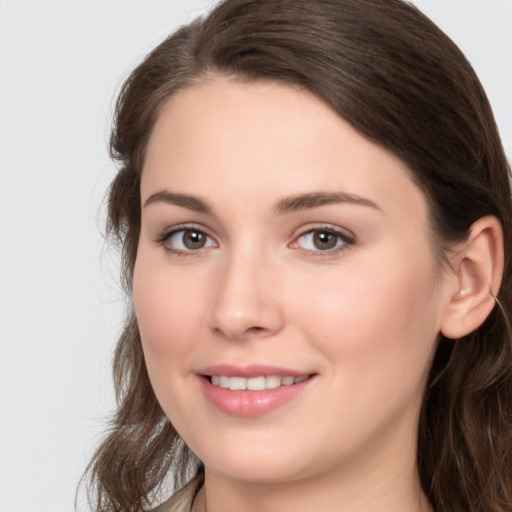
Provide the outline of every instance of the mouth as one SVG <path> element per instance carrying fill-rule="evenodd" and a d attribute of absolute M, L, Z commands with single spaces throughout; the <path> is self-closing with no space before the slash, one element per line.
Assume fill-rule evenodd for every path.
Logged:
<path fill-rule="evenodd" d="M 224 364 L 220 364 L 201 369 L 197 374 L 201 383 L 204 396 L 216 409 L 231 416 L 246 417 L 252 417 L 261 416 L 274 410 L 279 409 L 289 403 L 293 403 L 296 397 L 308 392 L 319 375 L 315 373 L 288 368 L 274 366 L 254 364 L 247 366 Z"/>
<path fill-rule="evenodd" d="M 266 376 L 262 375 L 248 378 L 237 376 L 217 375 L 205 376 L 213 386 L 233 391 L 261 391 L 299 384 L 313 377 L 312 373 L 298 376 L 288 376 L 270 375 Z"/>
<path fill-rule="evenodd" d="M 318 374 L 302 374 L 290 375 L 284 372 L 277 376 L 274 372 L 268 372 L 264 375 L 252 371 L 250 376 L 230 375 L 225 371 L 211 374 L 205 373 L 201 375 L 202 387 L 205 396 L 209 402 L 222 412 L 231 416 L 248 417 L 254 417 L 263 415 L 294 401 L 295 397 L 307 392 Z"/>

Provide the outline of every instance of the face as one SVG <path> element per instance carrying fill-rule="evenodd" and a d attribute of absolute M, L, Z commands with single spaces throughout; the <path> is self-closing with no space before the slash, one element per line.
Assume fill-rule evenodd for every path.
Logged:
<path fill-rule="evenodd" d="M 446 295 L 431 238 L 426 200 L 399 159 L 364 138 L 320 100 L 305 92 L 272 83 L 241 84 L 219 78 L 177 93 L 161 114 L 150 139 L 141 182 L 142 224 L 134 275 L 134 299 L 148 371 L 159 403 L 185 441 L 205 464 L 207 472 L 241 480 L 286 481 L 334 471 L 356 471 L 377 458 L 388 463 L 414 454 L 418 416 L 427 375 L 435 348 Z"/>

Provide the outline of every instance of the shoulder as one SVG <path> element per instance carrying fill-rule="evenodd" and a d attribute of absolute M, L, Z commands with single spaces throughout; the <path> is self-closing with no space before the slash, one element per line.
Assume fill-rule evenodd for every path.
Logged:
<path fill-rule="evenodd" d="M 167 500 L 154 509 L 149 512 L 190 512 L 196 494 L 201 484 L 201 479 L 195 477 L 175 493 Z"/>

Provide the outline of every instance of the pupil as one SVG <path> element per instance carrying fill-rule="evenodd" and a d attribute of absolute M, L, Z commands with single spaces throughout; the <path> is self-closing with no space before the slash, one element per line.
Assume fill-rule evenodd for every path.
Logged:
<path fill-rule="evenodd" d="M 314 244 L 317 249 L 326 250 L 331 249 L 335 247 L 337 243 L 337 236 L 332 233 L 324 231 L 319 231 L 314 234 Z"/>
<path fill-rule="evenodd" d="M 187 230 L 184 235 L 183 240 L 184 245 L 189 249 L 199 249 L 205 246 L 205 235 L 199 231 Z"/>

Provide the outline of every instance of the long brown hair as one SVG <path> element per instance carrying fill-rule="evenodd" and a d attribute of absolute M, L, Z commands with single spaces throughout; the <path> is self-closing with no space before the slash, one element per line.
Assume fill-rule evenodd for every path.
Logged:
<path fill-rule="evenodd" d="M 512 310 L 512 276 L 511 271 L 512 213 L 508 166 L 488 100 L 471 66 L 453 42 L 424 15 L 403 0 L 225 0 L 206 17 L 178 30 L 148 55 L 127 80 L 118 99 L 110 151 L 120 167 L 109 192 L 108 231 L 121 244 L 125 284 L 129 297 L 140 227 L 139 185 L 147 143 L 160 110 L 175 92 L 217 73 L 244 81 L 272 80 L 307 89 L 327 103 L 364 136 L 394 153 L 404 161 L 429 201 L 431 221 L 440 253 L 455 242 L 464 240 L 472 223 L 484 215 L 495 215 L 502 224 L 505 241 L 505 271 L 498 305 L 479 329 L 458 341 L 440 339 L 422 407 L 418 437 L 418 467 L 423 489 L 436 511 L 499 512 L 512 511 L 512 342 L 508 319 Z M 96 512 L 136 512 L 148 506 L 171 472 L 178 487 L 203 466 L 186 447 L 157 403 L 147 375 L 135 314 L 130 310 L 114 356 L 114 380 L 119 405 L 108 434 L 89 465 L 89 483 Z"/>

